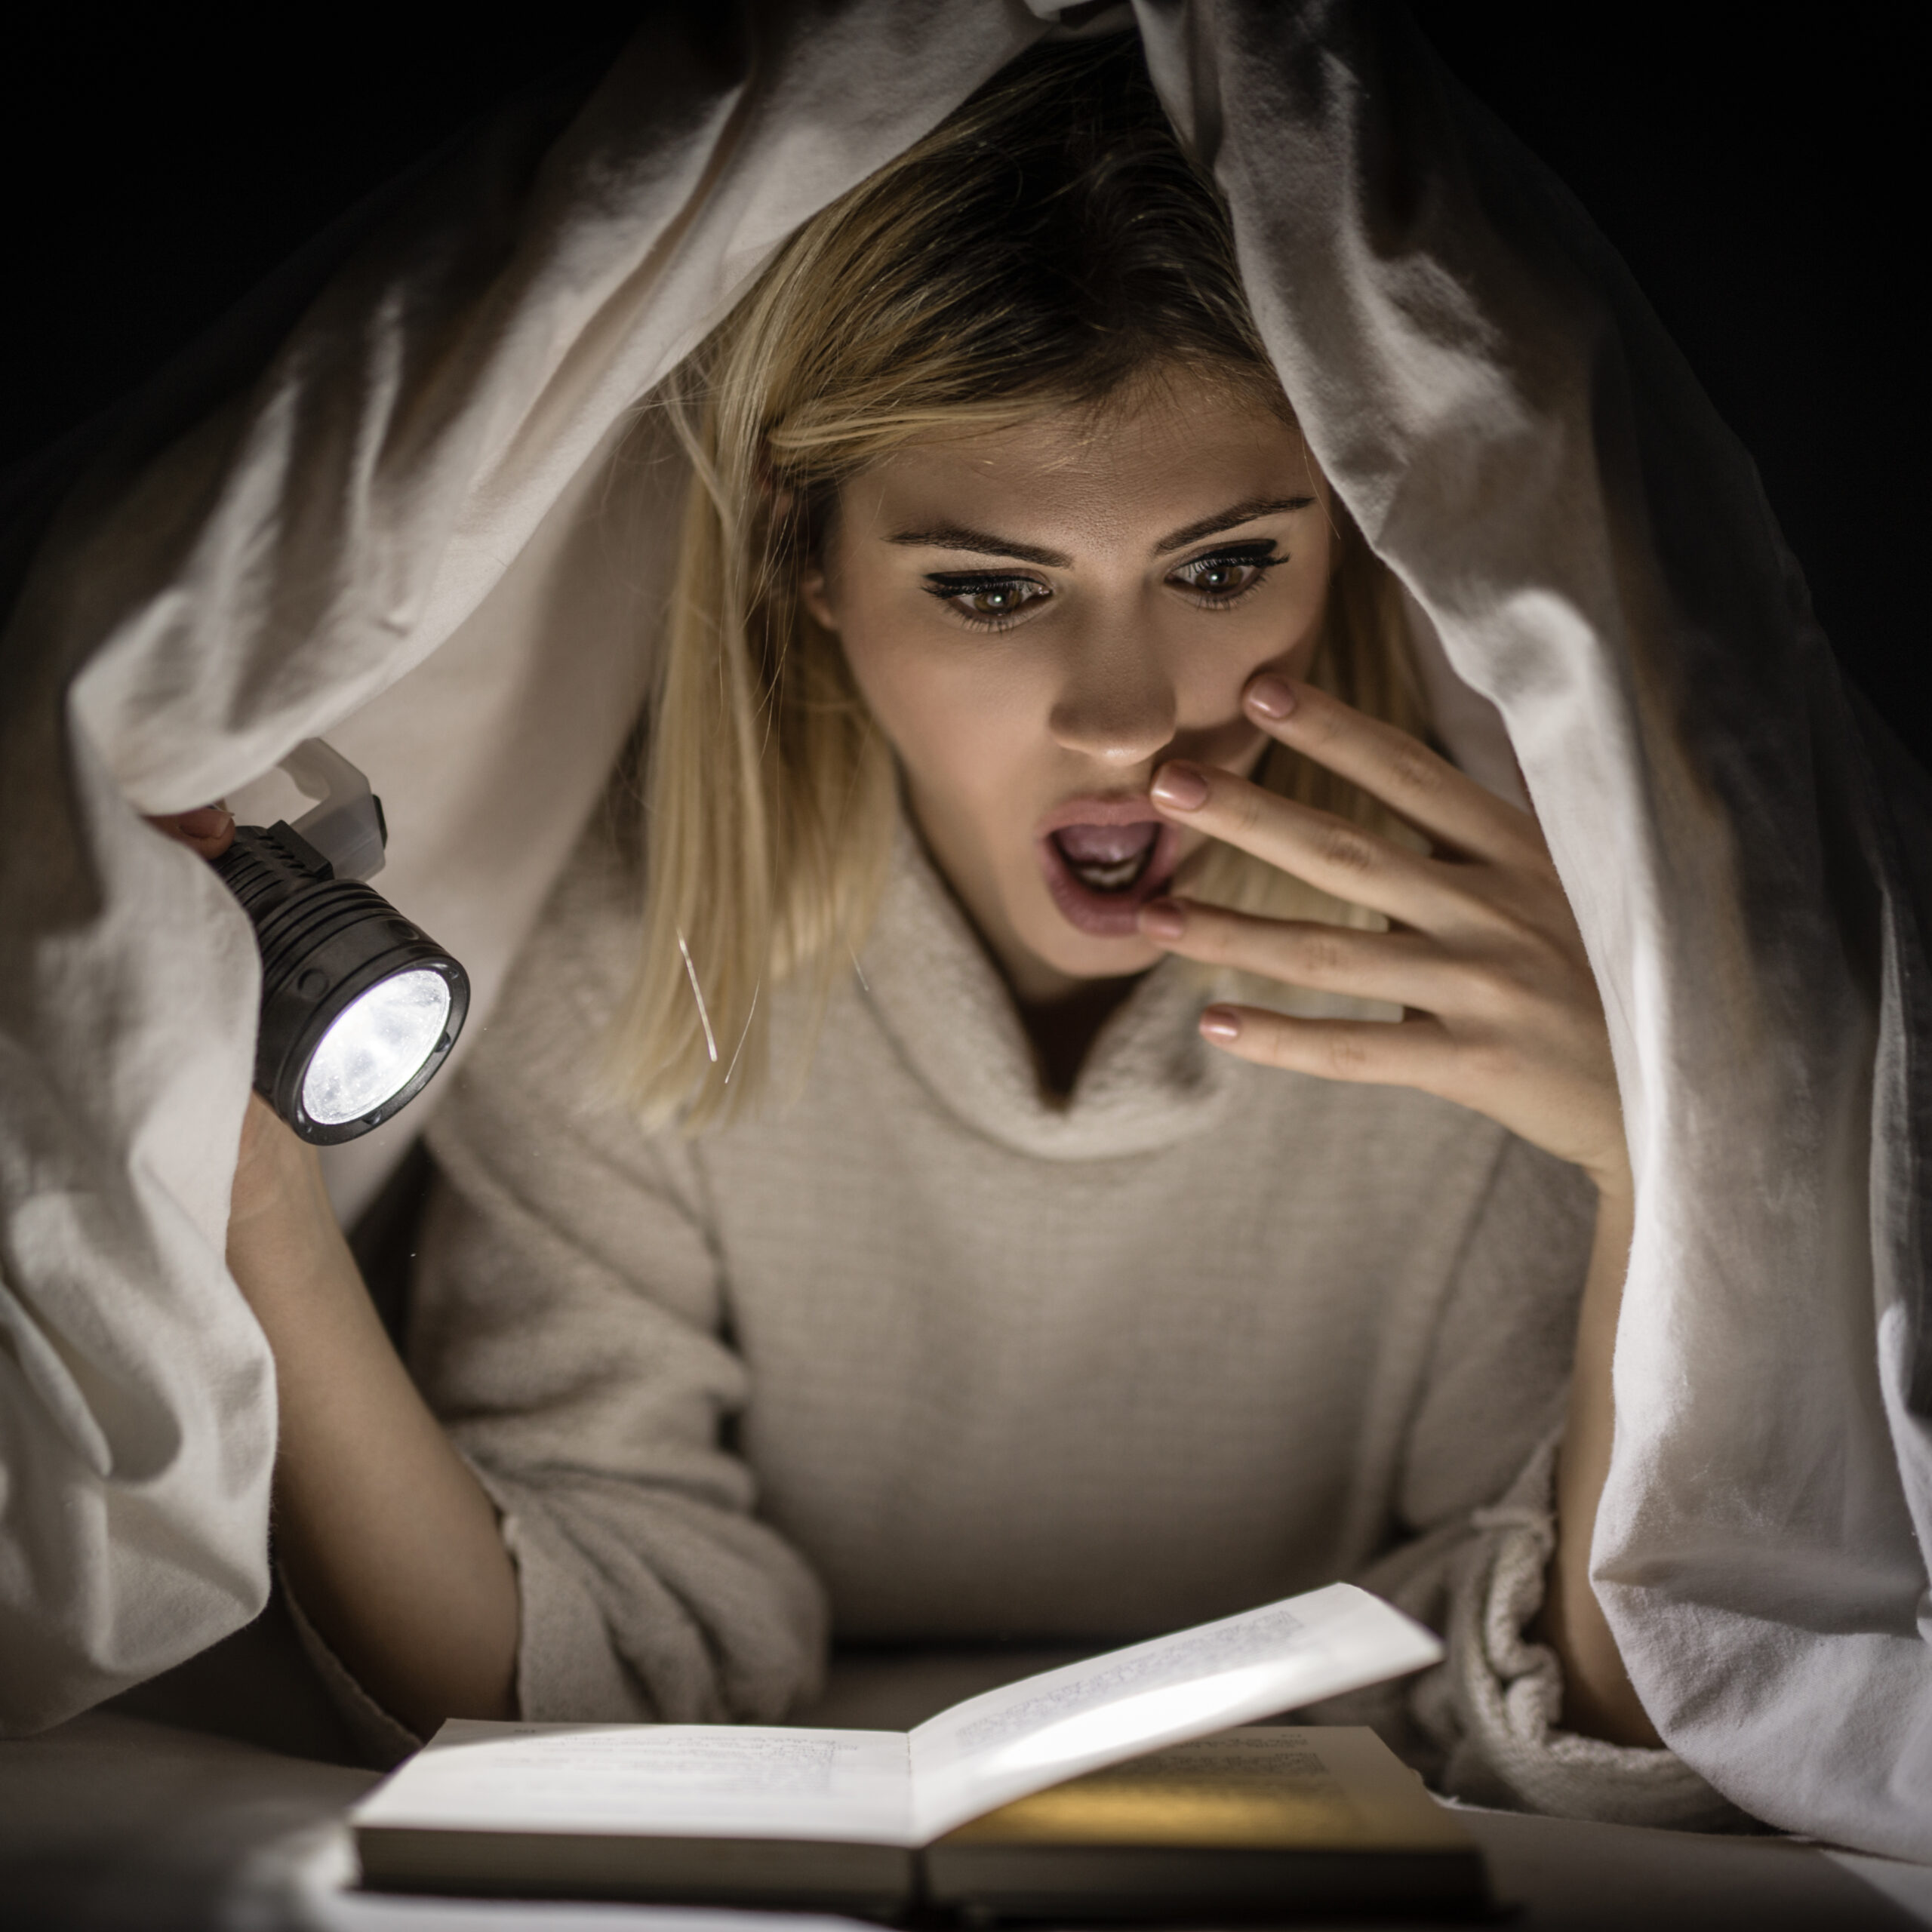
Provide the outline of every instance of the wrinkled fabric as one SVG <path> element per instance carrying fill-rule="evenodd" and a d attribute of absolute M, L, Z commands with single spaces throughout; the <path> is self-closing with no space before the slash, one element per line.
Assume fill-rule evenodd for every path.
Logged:
<path fill-rule="evenodd" d="M 0 1720 L 32 1730 L 202 1647 L 246 1619 L 263 1593 L 274 1397 L 266 1347 L 222 1265 L 225 1195 L 247 1085 L 255 969 L 245 924 L 211 879 L 138 823 L 248 783 L 301 737 L 330 732 L 395 797 L 392 896 L 463 952 L 487 999 L 572 841 L 645 687 L 675 469 L 635 408 L 799 221 L 930 127 L 1043 26 L 1003 0 L 830 0 L 817 7 L 662 9 L 561 134 L 512 113 L 432 168 L 352 245 L 266 360 L 193 374 L 192 419 L 169 438 L 108 445 L 39 525 L 0 654 Z M 1644 1703 L 1681 1758 L 1758 1816 L 1875 1850 L 1932 1855 L 1932 1607 L 1922 1548 L 1932 1518 L 1926 1208 L 1932 1134 L 1932 814 L 1920 775 L 1846 697 L 1754 475 L 1600 237 L 1549 177 L 1449 82 L 1399 16 L 1358 5 L 1139 1 L 1134 14 L 1168 111 L 1226 190 L 1257 318 L 1320 460 L 1469 689 L 1499 709 L 1578 915 L 1609 1014 L 1640 1197 L 1617 1356 L 1617 1442 L 1594 1553 L 1596 1582 Z M 368 1193 L 386 1153 L 370 1145 L 337 1171 L 344 1205 Z"/>
<path fill-rule="evenodd" d="M 1926 965 L 1912 886 L 1892 847 L 1924 835 L 1908 792 L 1881 786 L 1749 460 L 1723 429 L 1608 248 L 1564 195 L 1439 72 L 1408 32 L 1350 10 L 1225 7 L 1143 11 L 1156 80 L 1228 190 L 1256 314 L 1324 469 L 1434 624 L 1463 679 L 1499 707 L 1591 952 L 1615 1048 L 1641 1208 L 1616 1352 L 1616 1454 L 1598 1525 L 1592 1573 L 1637 1689 L 1672 1746 L 1727 1794 L 1770 1822 L 1905 1854 L 1932 1853 L 1932 1666 L 1923 1546 L 1932 1442 L 1910 1397 L 1912 1349 L 1923 1347 Z"/>

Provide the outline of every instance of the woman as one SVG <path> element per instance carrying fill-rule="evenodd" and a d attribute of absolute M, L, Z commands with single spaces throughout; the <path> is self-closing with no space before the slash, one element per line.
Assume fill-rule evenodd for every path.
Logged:
<path fill-rule="evenodd" d="M 793 238 L 666 397 L 695 463 L 666 660 L 651 714 L 641 853 L 587 848 L 431 1138 L 445 1180 L 427 1236 L 409 1380 L 374 1323 L 309 1154 L 256 1102 L 234 1192 L 229 1258 L 274 1349 L 281 1403 L 277 1550 L 307 1619 L 376 1703 L 421 1733 L 445 1716 L 772 1718 L 811 1690 L 826 1629 L 869 1640 L 1128 1638 L 1352 1574 L 1451 1629 L 1453 1654 L 1402 1734 L 1460 1789 L 1615 1815 L 1688 1819 L 1722 1804 L 1657 1743 L 1586 1575 L 1610 1439 L 1609 1346 L 1629 1239 L 1632 1192 L 1607 1035 L 1581 942 L 1534 820 L 1427 749 L 1398 601 L 1311 457 L 1248 315 L 1223 208 L 1175 140 L 1130 40 L 1032 55 Z M 217 849 L 223 820 L 182 825 Z"/>

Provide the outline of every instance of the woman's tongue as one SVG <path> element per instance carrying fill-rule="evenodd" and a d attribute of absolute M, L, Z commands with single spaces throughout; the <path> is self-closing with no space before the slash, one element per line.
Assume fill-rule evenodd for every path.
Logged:
<path fill-rule="evenodd" d="M 1119 893 L 1128 890 L 1139 880 L 1161 830 L 1158 823 L 1146 821 L 1128 825 L 1075 825 L 1060 828 L 1052 836 L 1074 878 L 1088 889 L 1098 893 Z"/>

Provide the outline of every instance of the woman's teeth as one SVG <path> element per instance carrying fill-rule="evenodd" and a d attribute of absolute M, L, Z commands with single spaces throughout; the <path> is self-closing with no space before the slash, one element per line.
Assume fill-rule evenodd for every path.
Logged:
<path fill-rule="evenodd" d="M 1160 828 L 1157 823 L 1145 822 L 1129 826 L 1075 826 L 1062 828 L 1052 836 L 1070 872 L 1087 890 L 1101 894 L 1118 894 L 1131 889 L 1140 878 L 1156 845 Z"/>
<path fill-rule="evenodd" d="M 1104 892 L 1118 891 L 1131 885 L 1139 876 L 1144 863 L 1144 857 L 1110 866 L 1081 865 L 1072 867 L 1076 876 L 1091 890 Z"/>

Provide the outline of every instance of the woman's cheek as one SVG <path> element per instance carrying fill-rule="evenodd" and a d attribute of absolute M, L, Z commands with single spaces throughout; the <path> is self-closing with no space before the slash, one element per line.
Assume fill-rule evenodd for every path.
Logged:
<path fill-rule="evenodd" d="M 1192 688 L 1181 685 L 1182 717 L 1199 721 L 1194 753 L 1229 770 L 1245 770 L 1266 743 L 1266 736 L 1247 719 L 1241 697 L 1253 678 L 1269 669 L 1297 678 L 1305 675 L 1318 641 L 1318 609 L 1314 623 L 1299 612 L 1291 625 L 1277 611 L 1266 621 L 1244 623 L 1237 639 L 1204 640 L 1190 660 L 1198 675 Z"/>
<path fill-rule="evenodd" d="M 1026 774 L 1051 755 L 1044 706 L 1012 669 L 985 661 L 975 664 L 955 664 L 918 679 L 915 688 L 894 694 L 902 718 L 902 758 L 918 768 L 929 792 L 942 790 L 982 810 L 1026 788 Z"/>
<path fill-rule="evenodd" d="M 912 625 L 891 641 L 848 629 L 848 665 L 875 723 L 918 789 L 929 798 L 945 794 L 957 797 L 986 755 L 989 734 L 983 722 L 989 695 L 960 654 L 935 646 Z"/>

